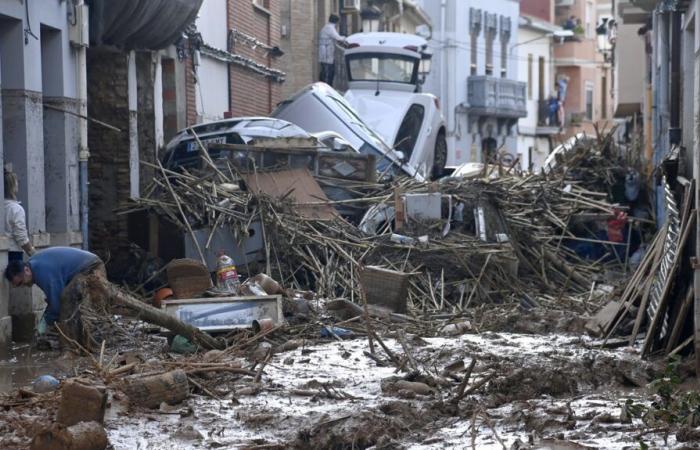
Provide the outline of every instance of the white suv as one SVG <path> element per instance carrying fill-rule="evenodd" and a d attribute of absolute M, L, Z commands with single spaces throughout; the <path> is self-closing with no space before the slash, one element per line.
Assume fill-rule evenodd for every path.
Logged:
<path fill-rule="evenodd" d="M 427 179 L 443 176 L 448 152 L 445 134 L 445 121 L 439 108 L 439 101 L 434 95 L 421 92 L 421 85 L 429 70 L 431 54 L 424 38 L 414 35 L 383 32 L 353 34 L 348 37 L 345 55 L 349 89 L 345 94 L 346 99 L 367 125 L 379 134 L 385 142 L 404 155 L 406 164 L 415 169 Z"/>

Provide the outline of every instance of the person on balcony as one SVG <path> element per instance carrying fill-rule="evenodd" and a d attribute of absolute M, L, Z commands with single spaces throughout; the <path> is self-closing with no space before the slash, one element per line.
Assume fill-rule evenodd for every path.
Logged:
<path fill-rule="evenodd" d="M 576 26 L 576 17 L 572 14 L 565 22 L 562 26 L 564 30 L 571 30 L 573 31 Z"/>
<path fill-rule="evenodd" d="M 552 92 L 549 97 L 548 102 L 548 122 L 549 126 L 554 126 L 558 125 L 557 120 L 558 122 L 558 114 L 560 103 L 558 97 L 557 92 Z"/>

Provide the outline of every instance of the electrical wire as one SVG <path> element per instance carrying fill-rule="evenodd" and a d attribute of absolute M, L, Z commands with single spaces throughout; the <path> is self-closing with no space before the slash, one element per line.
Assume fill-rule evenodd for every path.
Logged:
<path fill-rule="evenodd" d="M 24 37 L 25 45 L 28 45 L 29 41 L 29 36 L 33 37 L 36 40 L 40 40 L 33 32 L 31 28 L 30 18 L 29 11 L 29 0 L 24 0 L 25 8 L 26 24 L 28 25 L 24 29 Z"/>
<path fill-rule="evenodd" d="M 440 46 L 432 46 L 433 49 L 441 49 L 458 48 L 472 52 L 471 51 L 471 46 L 466 44 L 464 41 L 451 41 L 445 45 L 444 41 L 434 40 L 430 42 L 435 42 L 441 44 Z M 576 64 L 587 65 L 599 65 L 603 66 L 610 63 L 593 60 L 585 60 L 581 61 L 576 61 Z M 526 57 L 515 56 L 511 54 L 507 58 L 513 61 L 526 62 L 528 61 Z M 477 46 L 476 54 L 484 56 L 488 54 L 485 47 Z M 550 61 L 554 63 L 560 62 L 561 63 L 569 63 L 571 60 L 561 59 L 557 59 L 551 58 Z M 499 61 L 502 52 L 493 52 L 494 60 L 498 57 Z"/>

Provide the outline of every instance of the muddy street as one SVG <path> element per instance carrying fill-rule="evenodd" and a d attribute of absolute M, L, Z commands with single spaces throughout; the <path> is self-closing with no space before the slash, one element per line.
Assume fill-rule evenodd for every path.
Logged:
<path fill-rule="evenodd" d="M 212 371 L 191 379 L 192 394 L 183 402 L 150 409 L 132 405 L 120 390 L 110 390 L 103 424 L 114 449 L 225 448 L 247 449 L 298 448 L 513 449 L 538 448 L 579 449 L 583 448 L 638 449 L 641 441 L 652 448 L 686 448 L 668 428 L 653 429 L 626 413 L 626 403 L 648 404 L 655 398 L 648 384 L 663 374 L 665 366 L 641 361 L 636 348 L 603 349 L 601 340 L 561 330 L 544 330 L 554 319 L 551 312 L 521 312 L 519 322 L 540 329 L 533 333 L 504 331 L 500 321 L 457 336 L 421 336 L 398 329 L 381 336 L 386 349 L 370 353 L 369 341 L 359 328 L 352 336 L 320 338 L 296 328 L 292 334 L 276 331 L 248 347 L 244 353 L 225 355 L 215 349 L 200 356 L 166 355 L 152 349 L 161 340 L 143 336 L 151 350 L 121 348 L 121 368 L 135 360 L 142 366 L 138 371 L 146 375 L 158 367 L 176 366 L 187 371 L 205 367 L 252 367 L 254 373 L 249 377 Z M 25 442 L 40 419 L 53 413 L 48 404 L 60 403 L 54 392 L 14 402 L 19 406 L 8 408 L 9 398 L 4 398 L 5 420 L 2 443 L 5 449 Z M 83 357 L 85 383 L 94 378 L 94 367 Z M 15 386 L 27 386 L 27 379 L 14 379 Z M 256 361 L 264 365 L 257 378 Z M 461 386 L 467 372 L 471 373 L 467 385 Z M 391 356 L 401 361 L 398 368 L 391 362 Z M 559 321 L 569 329 L 571 321 Z"/>
<path fill-rule="evenodd" d="M 626 401 L 645 402 L 649 393 L 644 386 L 655 377 L 655 367 L 641 362 L 630 349 L 600 350 L 593 339 L 561 334 L 538 335 L 488 332 L 449 338 L 406 336 L 409 352 L 423 375 L 397 372 L 394 367 L 377 367 L 376 361 L 363 354 L 369 350 L 367 340 L 360 337 L 340 342 L 316 342 L 277 354 L 266 364 L 266 382 L 258 385 L 247 383 L 216 383 L 207 385 L 221 400 L 196 396 L 173 410 L 139 414 L 121 412 L 115 399 L 105 423 L 114 448 L 305 448 L 408 448 L 421 449 L 466 448 L 472 445 L 479 449 L 531 448 L 598 448 L 615 449 L 636 448 L 640 439 L 651 446 L 675 446 L 675 439 L 660 432 L 647 434 L 639 419 L 626 420 L 621 414 Z M 468 366 L 473 359 L 478 360 L 471 377 L 476 382 L 490 375 L 492 381 L 475 396 L 451 405 L 450 379 L 446 368 L 457 365 Z M 384 342 L 397 355 L 404 349 L 395 339 L 388 338 Z M 424 383 L 425 390 L 410 385 L 404 390 L 397 381 Z"/>

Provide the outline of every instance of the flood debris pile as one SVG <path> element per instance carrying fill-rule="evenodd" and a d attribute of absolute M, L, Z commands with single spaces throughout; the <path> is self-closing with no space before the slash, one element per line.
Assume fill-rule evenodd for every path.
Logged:
<path fill-rule="evenodd" d="M 202 170 L 169 171 L 162 168 L 145 196 L 125 211 L 146 210 L 179 226 L 188 236 L 205 229 L 205 239 L 192 239 L 203 262 L 219 229 L 232 236 L 244 248 L 253 223 L 260 223 L 263 236 L 259 258 L 266 271 L 283 285 L 311 291 L 324 298 L 344 298 L 362 304 L 361 273 L 365 267 L 380 267 L 408 274 L 407 309 L 416 314 L 441 311 L 457 313 L 473 305 L 505 303 L 563 308 L 592 309 L 603 297 L 591 295 L 591 280 L 604 281 L 605 272 L 625 272 L 632 252 L 627 251 L 631 230 L 622 242 L 610 241 L 598 228 L 630 208 L 615 202 L 612 193 L 629 168 L 621 156 L 617 156 L 606 139 L 581 141 L 561 156 L 555 168 L 538 174 L 517 175 L 505 168 L 487 169 L 501 172 L 468 179 L 455 177 L 424 184 L 406 178 L 380 182 L 340 179 L 316 174 L 314 179 L 306 169 L 287 165 L 263 171 L 213 161 L 205 156 Z"/>
<path fill-rule="evenodd" d="M 697 211 L 693 209 L 696 200 L 694 182 L 667 172 L 659 182 L 664 195 L 660 200 L 666 215 L 665 223 L 655 235 L 644 257 L 629 280 L 617 302 L 610 306 L 608 313 L 610 319 L 606 328 L 606 336 L 621 338 L 632 345 L 643 335 L 642 357 L 654 355 L 672 356 L 689 353 L 690 348 L 695 352 L 696 368 L 700 373 L 700 333 L 697 295 L 694 290 L 693 265 L 697 263 L 693 257 L 695 244 L 692 238 L 697 226 Z"/>
<path fill-rule="evenodd" d="M 173 300 L 152 296 L 157 309 L 114 287 L 98 286 L 131 312 L 100 323 L 99 316 L 108 313 L 85 310 L 83 316 L 94 331 L 91 347 L 71 343 L 85 365 L 52 393 L 21 391 L 0 397 L 0 407 L 15 417 L 14 430 L 0 437 L 0 445 L 37 446 L 49 439 L 55 442 L 85 442 L 84 448 L 102 449 L 105 430 L 114 448 L 132 448 L 141 444 L 133 435 L 143 435 L 146 443 L 159 441 L 167 431 L 167 447 L 304 448 L 395 448 L 418 443 L 432 449 L 451 445 L 462 447 L 468 438 L 475 448 L 499 447 L 505 440 L 522 449 L 556 441 L 564 445 L 585 440 L 586 429 L 630 443 L 626 435 L 643 429 L 640 417 L 621 419 L 615 391 L 589 397 L 591 390 L 646 385 L 659 369 L 630 355 L 592 346 L 581 336 L 585 321 L 576 317 L 594 312 L 609 299 L 610 290 L 597 289 L 611 277 L 620 277 L 633 266 L 633 230 L 644 226 L 618 191 L 631 169 L 622 155 L 605 139 L 580 141 L 540 174 L 514 174 L 510 168 L 487 166 L 477 178 L 451 177 L 429 184 L 403 178 L 387 180 L 367 171 L 366 158 L 353 158 L 323 166 L 345 174 L 340 179 L 318 168 L 318 155 L 296 166 L 293 147 L 272 168 L 213 160 L 202 151 L 202 167 L 175 171 L 156 165 L 158 175 L 144 197 L 121 212 L 146 211 L 180 228 L 197 260 L 178 259 L 131 290 L 144 293 L 147 283 L 165 273 Z M 211 255 L 222 232 L 253 256 L 237 264 L 247 278 L 232 298 L 211 284 Z M 215 311 L 262 310 L 266 316 L 233 328 L 217 328 L 218 335 L 205 337 L 197 308 L 208 302 Z M 166 317 L 170 305 L 196 305 L 190 313 Z M 536 334 L 571 331 L 576 337 Z M 637 266 L 648 273 L 648 255 Z M 530 434 L 531 446 L 515 439 Z M 230 147 L 232 155 L 246 146 Z"/>

